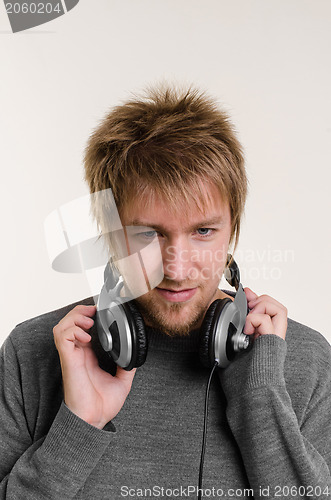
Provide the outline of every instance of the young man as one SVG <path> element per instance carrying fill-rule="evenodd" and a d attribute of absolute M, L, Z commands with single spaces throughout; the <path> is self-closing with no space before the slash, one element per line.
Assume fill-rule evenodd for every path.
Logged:
<path fill-rule="evenodd" d="M 208 372 L 199 361 L 200 330 L 206 311 L 215 299 L 233 298 L 233 294 L 218 289 L 230 244 L 237 243 L 247 187 L 242 151 L 227 117 L 208 97 L 191 90 L 183 94 L 168 89 L 150 92 L 147 97 L 128 102 L 112 111 L 93 134 L 86 149 L 85 170 L 91 193 L 111 188 L 124 227 L 146 227 L 138 236 L 145 242 L 157 237 L 161 250 L 164 273 L 161 283 L 134 301 L 144 321 L 148 343 L 147 360 L 140 368 L 129 371 L 113 366 L 105 354 L 92 344 L 96 332 L 94 320 L 96 309 L 92 298 L 17 325 L 2 347 L 1 372 L 1 498 L 66 499 L 91 499 L 169 497 L 195 497 L 200 458 L 205 388 Z M 331 496 L 331 419 L 331 358 L 329 345 L 320 334 L 287 318 L 286 308 L 268 295 L 259 296 L 246 287 L 249 310 L 243 332 L 254 337 L 252 349 L 238 355 L 226 369 L 219 369 L 211 387 L 207 445 L 203 481 L 204 495 L 261 498 L 327 498 Z M 102 206 L 94 206 L 94 213 L 100 227 L 106 232 L 108 211 Z"/>

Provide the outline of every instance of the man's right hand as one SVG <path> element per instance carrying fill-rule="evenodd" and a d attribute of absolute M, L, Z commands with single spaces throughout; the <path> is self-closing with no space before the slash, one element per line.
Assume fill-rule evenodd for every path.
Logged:
<path fill-rule="evenodd" d="M 92 317 L 96 312 L 96 306 L 78 305 L 67 314 L 53 329 L 55 344 L 59 354 L 62 372 L 65 403 L 72 412 L 90 424 L 101 429 L 112 419 L 116 416 L 122 407 L 130 391 L 136 369 L 127 371 L 118 366 L 116 376 L 112 376 L 100 368 L 95 354 L 91 345 L 91 336 L 87 333 L 94 323 Z"/>

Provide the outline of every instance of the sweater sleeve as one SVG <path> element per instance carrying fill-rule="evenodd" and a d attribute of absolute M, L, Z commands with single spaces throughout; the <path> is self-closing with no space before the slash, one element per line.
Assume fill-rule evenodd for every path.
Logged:
<path fill-rule="evenodd" d="M 83 486 L 89 475 L 110 443 L 114 434 L 105 429 L 100 430 L 87 423 L 71 412 L 63 401 L 48 432 L 45 436 L 34 443 L 29 431 L 25 415 L 24 402 L 21 388 L 20 371 L 14 347 L 9 336 L 0 350 L 0 488 L 0 499 L 15 500 L 19 498 L 38 500 L 46 499 L 55 500 L 61 498 L 72 499 Z"/>
<path fill-rule="evenodd" d="M 254 492 L 254 498 L 292 498 L 331 499 L 331 421 L 330 417 L 331 407 L 331 369 L 330 356 L 320 360 L 320 372 L 324 375 L 311 383 L 310 394 L 306 408 L 302 409 L 302 417 L 299 422 L 286 387 L 284 372 L 284 365 L 287 348 L 286 341 L 275 335 L 266 335 L 258 337 L 250 351 L 241 355 L 225 370 L 220 370 L 220 377 L 227 401 L 227 419 L 240 450 L 250 485 Z M 307 393 L 307 387 L 303 387 L 306 378 L 299 379 L 297 386 L 303 393 Z"/>

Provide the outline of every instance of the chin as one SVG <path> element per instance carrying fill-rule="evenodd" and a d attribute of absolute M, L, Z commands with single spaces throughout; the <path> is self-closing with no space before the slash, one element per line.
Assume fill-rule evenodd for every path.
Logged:
<path fill-rule="evenodd" d="M 163 331 L 170 336 L 185 336 L 189 334 L 191 330 L 196 329 L 200 326 L 206 311 L 206 304 L 200 301 L 196 303 L 188 302 L 161 303 L 157 300 L 155 300 L 151 297 L 141 297 L 136 300 L 146 324 L 149 326 Z"/>

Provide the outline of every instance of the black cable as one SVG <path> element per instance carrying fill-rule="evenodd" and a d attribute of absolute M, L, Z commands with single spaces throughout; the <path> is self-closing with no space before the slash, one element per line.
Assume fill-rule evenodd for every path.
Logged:
<path fill-rule="evenodd" d="M 212 377 L 217 366 L 218 366 L 218 362 L 216 360 L 210 373 L 207 385 L 205 397 L 204 420 L 203 436 L 202 443 L 202 448 L 201 453 L 199 473 L 198 492 L 198 500 L 201 500 L 202 486 L 203 468 L 206 443 L 207 430 L 208 408 L 209 393 Z"/>

